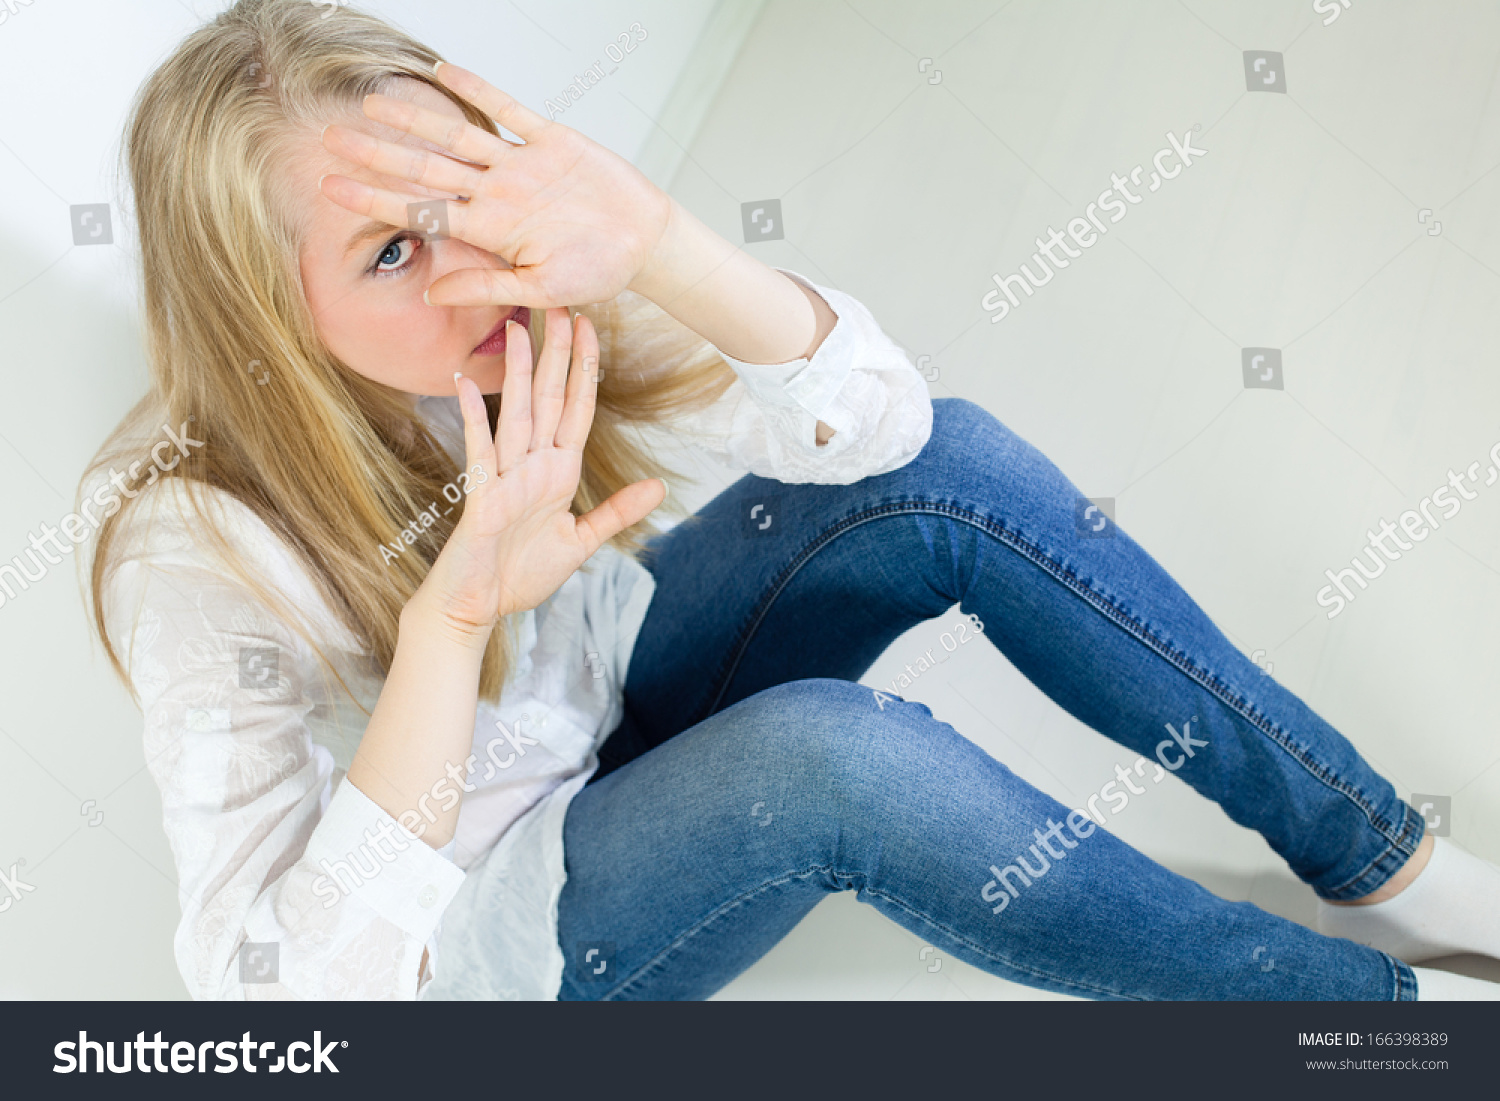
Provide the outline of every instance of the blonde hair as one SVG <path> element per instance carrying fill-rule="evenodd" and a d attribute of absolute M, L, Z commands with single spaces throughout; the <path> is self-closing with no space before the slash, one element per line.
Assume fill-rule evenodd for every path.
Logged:
<path fill-rule="evenodd" d="M 416 415 L 408 395 L 368 380 L 332 356 L 316 335 L 299 276 L 299 228 L 278 188 L 280 159 L 300 127 L 313 127 L 403 77 L 424 82 L 454 101 L 471 123 L 497 134 L 494 122 L 431 79 L 438 54 L 377 18 L 343 6 L 326 19 L 327 6 L 299 0 L 242 0 L 186 38 L 146 82 L 134 102 L 122 151 L 135 201 L 150 391 L 105 443 L 84 482 L 105 466 L 147 456 L 145 445 L 125 442 L 140 426 L 191 421 L 202 446 L 160 476 L 181 479 L 206 548 L 323 655 L 309 627 L 249 566 L 215 525 L 201 490 L 211 486 L 245 504 L 295 551 L 332 607 L 386 672 L 395 650 L 399 612 L 423 580 L 458 517 L 443 517 L 391 562 L 371 550 L 396 538 L 456 476 L 456 467 Z M 627 484 L 652 476 L 676 476 L 626 430 L 712 403 L 734 379 L 713 347 L 642 297 L 626 291 L 611 302 L 578 306 L 599 329 L 602 376 L 573 512 L 587 511 Z M 129 685 L 129 674 L 105 625 L 103 592 L 130 502 L 101 524 L 89 578 L 94 624 L 114 671 Z M 512 632 L 496 629 L 484 658 L 479 696 L 496 700 L 514 655 Z M 635 556 L 652 527 L 646 521 L 611 540 L 623 552 Z M 486 398 L 493 426 L 499 399 Z M 273 386 L 258 383 L 270 370 Z"/>

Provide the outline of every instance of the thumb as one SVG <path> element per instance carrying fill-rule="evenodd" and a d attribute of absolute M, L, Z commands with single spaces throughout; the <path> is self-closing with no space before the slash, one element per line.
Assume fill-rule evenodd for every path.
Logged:
<path fill-rule="evenodd" d="M 429 305 L 450 306 L 516 305 L 534 308 L 550 308 L 564 304 L 551 301 L 530 268 L 509 269 L 467 268 L 445 274 L 430 285 L 423 296 Z"/>
<path fill-rule="evenodd" d="M 594 509 L 577 519 L 577 531 L 586 551 L 586 556 L 591 555 L 606 541 L 626 528 L 640 521 L 661 504 L 666 495 L 666 487 L 660 479 L 652 478 L 624 487 Z"/>

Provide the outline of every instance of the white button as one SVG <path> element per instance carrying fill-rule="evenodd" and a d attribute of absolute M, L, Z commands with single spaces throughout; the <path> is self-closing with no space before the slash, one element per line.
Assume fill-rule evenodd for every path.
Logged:
<path fill-rule="evenodd" d="M 424 908 L 430 908 L 438 902 L 439 894 L 437 890 L 434 886 L 429 884 L 422 889 L 418 896 L 418 904 Z"/>

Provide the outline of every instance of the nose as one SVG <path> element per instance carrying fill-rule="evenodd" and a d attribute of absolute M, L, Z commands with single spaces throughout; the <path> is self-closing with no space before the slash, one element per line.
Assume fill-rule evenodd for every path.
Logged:
<path fill-rule="evenodd" d="M 435 278 L 453 271 L 473 268 L 482 269 L 509 270 L 514 266 L 501 256 L 455 238 L 432 242 L 429 246 L 434 250 L 432 270 Z"/>

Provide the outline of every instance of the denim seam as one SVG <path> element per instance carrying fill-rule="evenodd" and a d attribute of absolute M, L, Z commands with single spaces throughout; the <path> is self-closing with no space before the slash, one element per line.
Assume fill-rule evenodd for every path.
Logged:
<path fill-rule="evenodd" d="M 1384 953 L 1395 975 L 1393 1001 L 1415 1001 L 1420 999 L 1419 985 L 1415 973 L 1409 965 L 1395 957 Z"/>
<path fill-rule="evenodd" d="M 1396 841 L 1361 869 L 1336 887 L 1327 889 L 1330 897 L 1336 900 L 1354 884 L 1378 871 L 1383 871 L 1379 882 L 1366 891 L 1362 891 L 1351 897 L 1359 898 L 1371 893 L 1395 875 L 1412 855 L 1420 844 L 1426 825 L 1425 820 L 1408 805 L 1402 803 L 1405 811 L 1403 823 Z M 1388 871 L 1384 871 L 1383 866 L 1398 853 L 1404 858 Z M 1413 839 L 1409 850 L 1404 843 L 1409 838 Z"/>
<path fill-rule="evenodd" d="M 693 925 L 676 936 L 673 941 L 621 982 L 604 1000 L 609 1000 L 661 971 L 673 955 L 693 937 L 733 910 L 766 891 L 797 879 L 805 879 L 816 874 L 827 874 L 841 880 L 852 880 L 858 878 L 834 870 L 831 865 L 819 864 L 810 866 L 799 872 L 789 872 L 767 881 L 721 904 Z M 1017 964 L 1002 956 L 997 956 L 924 913 L 913 909 L 902 901 L 867 885 L 862 890 L 850 887 L 842 888 L 875 895 L 889 902 L 934 928 L 943 932 L 980 955 L 1021 973 L 1082 992 L 1129 1000 L 1141 1000 L 1118 992 L 1059 977 L 1032 967 Z"/>
<path fill-rule="evenodd" d="M 1093 588 L 1047 552 L 1000 525 L 964 508 L 925 502 L 894 502 L 873 507 L 838 521 L 816 536 L 776 577 L 734 641 L 717 677 L 720 685 L 701 720 L 712 714 L 728 687 L 748 645 L 776 599 L 813 556 L 839 536 L 860 525 L 890 516 L 905 514 L 932 514 L 947 517 L 977 528 L 1032 563 L 1127 634 L 1219 700 L 1283 750 L 1313 778 L 1353 803 L 1390 846 L 1336 888 L 1325 888 L 1330 898 L 1336 898 L 1352 884 L 1366 877 L 1397 851 L 1410 857 L 1403 844 L 1411 831 L 1411 813 L 1405 814 L 1399 828 L 1373 807 L 1362 792 L 1340 779 L 1312 759 L 1277 726 L 1222 683 L 1187 662 L 1182 651 L 1153 635 L 1139 619 Z"/>

